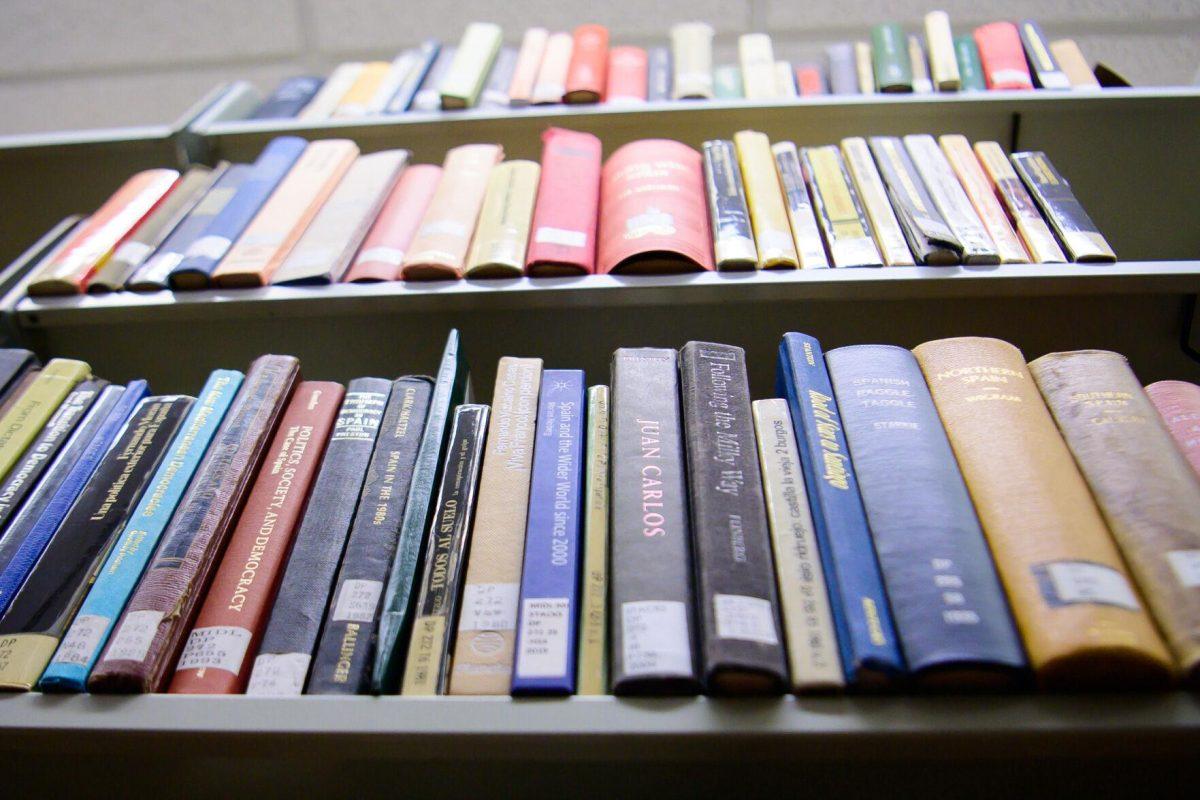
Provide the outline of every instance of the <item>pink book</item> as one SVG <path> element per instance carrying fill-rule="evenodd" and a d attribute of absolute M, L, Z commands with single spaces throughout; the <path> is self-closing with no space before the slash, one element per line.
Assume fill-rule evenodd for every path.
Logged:
<path fill-rule="evenodd" d="M 371 282 L 399 280 L 401 267 L 406 252 L 427 209 L 442 175 L 442 168 L 436 165 L 418 164 L 404 170 L 359 249 L 351 266 L 343 278 L 343 282 Z"/>
<path fill-rule="evenodd" d="M 1145 390 L 1175 441 L 1196 473 L 1200 477 L 1200 386 L 1185 381 L 1167 380 L 1148 385 Z"/>
<path fill-rule="evenodd" d="M 526 273 L 532 276 L 572 275 L 595 273 L 597 213 L 599 208 L 602 149 L 600 140 L 592 134 L 551 127 L 542 133 L 543 146 L 541 172 L 526 258 Z"/>
<path fill-rule="evenodd" d="M 609 54 L 606 102 L 612 104 L 645 102 L 647 98 L 648 55 L 644 48 L 630 46 L 613 47 Z"/>

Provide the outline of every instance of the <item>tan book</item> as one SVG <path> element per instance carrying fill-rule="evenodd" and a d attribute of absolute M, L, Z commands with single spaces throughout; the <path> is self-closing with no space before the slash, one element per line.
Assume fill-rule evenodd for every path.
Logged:
<path fill-rule="evenodd" d="M 513 160 L 496 165 L 491 171 L 476 230 L 466 263 L 465 276 L 470 277 L 521 277 L 524 273 L 526 250 L 541 169 L 537 161 Z"/>
<path fill-rule="evenodd" d="M 335 68 L 317 93 L 297 116 L 298 120 L 305 122 L 317 122 L 325 120 L 332 116 L 343 98 L 356 82 L 365 65 L 361 62 L 346 62 Z"/>
<path fill-rule="evenodd" d="M 467 254 L 480 212 L 491 170 L 503 158 L 503 149 L 497 144 L 469 144 L 451 149 L 446 155 L 441 179 L 404 259 L 400 274 L 405 279 L 462 278 Z"/>
<path fill-rule="evenodd" d="M 854 42 L 855 63 L 859 89 L 860 94 L 875 94 L 876 90 L 873 65 L 873 55 L 871 43 L 863 41 Z"/>
<path fill-rule="evenodd" d="M 774 99 L 777 95 L 775 64 L 776 60 L 773 53 L 772 41 L 769 35 L 764 33 L 748 33 L 740 36 L 738 40 L 738 52 L 743 82 L 743 92 L 746 99 L 761 100 Z"/>
<path fill-rule="evenodd" d="M 791 62 L 782 60 L 775 63 L 775 78 L 776 96 L 779 98 L 794 98 L 799 96 L 796 84 L 794 71 Z"/>
<path fill-rule="evenodd" d="M 556 32 L 549 36 L 534 84 L 530 102 L 535 105 L 562 103 L 566 88 L 566 80 L 573 49 L 573 38 L 570 33 Z"/>
<path fill-rule="evenodd" d="M 674 71 L 672 91 L 672 99 L 712 99 L 714 95 L 712 68 L 712 43 L 714 32 L 712 26 L 704 22 L 687 22 L 674 25 L 670 30 Z"/>
<path fill-rule="evenodd" d="M 1001 263 L 1030 263 L 1030 257 L 1022 244 L 968 140 L 961 134 L 940 135 L 938 142 L 971 203 L 996 247 Z"/>
<path fill-rule="evenodd" d="M 927 134 L 912 134 L 902 137 L 911 159 L 937 209 L 963 247 L 963 263 L 985 265 L 1000 263 L 1000 256 L 996 246 L 968 197 L 944 154 L 932 136 Z"/>
<path fill-rule="evenodd" d="M 1029 368 L 1110 529 L 1167 642 L 1191 684 L 1200 683 L 1200 481 L 1176 445 L 1124 356 L 1114 352 L 1090 350 L 1048 354 L 1030 363 Z"/>
<path fill-rule="evenodd" d="M 365 62 L 355 81 L 339 101 L 332 114 L 333 118 L 352 118 L 366 115 L 381 85 L 388 77 L 392 66 L 390 62 L 382 61 Z"/>
<path fill-rule="evenodd" d="M 799 261 L 789 224 L 788 216 L 769 139 L 765 133 L 745 130 L 735 133 L 733 137 L 737 151 L 758 255 L 758 268 L 763 269 L 795 269 L 799 267 Z"/>
<path fill-rule="evenodd" d="M 353 141 L 342 139 L 330 139 L 311 142 L 213 272 L 213 281 L 219 287 L 266 286 L 358 155 L 359 149 Z"/>
<path fill-rule="evenodd" d="M 888 196 L 866 140 L 860 137 L 852 137 L 841 140 L 841 149 L 848 170 L 858 191 L 859 197 L 870 221 L 875 242 L 886 266 L 912 266 L 916 263 L 909 248 Z"/>
<path fill-rule="evenodd" d="M 954 48 L 953 37 L 949 16 L 945 11 L 935 10 L 926 14 L 924 21 L 925 39 L 929 57 L 931 79 L 935 88 L 939 91 L 959 91 L 961 81 L 957 59 Z"/>
<path fill-rule="evenodd" d="M 91 369 L 87 363 L 77 360 L 56 358 L 48 362 L 28 386 L 15 398 L 0 419 L 0 480 L 4 479 L 76 384 L 90 377 Z"/>
<path fill-rule="evenodd" d="M 1059 39 L 1051 42 L 1049 46 L 1053 57 L 1066 75 L 1072 90 L 1097 91 L 1102 88 L 1077 43 L 1071 39 Z"/>
<path fill-rule="evenodd" d="M 486 22 L 472 22 L 467 26 L 457 48 L 449 69 L 438 88 L 443 109 L 458 109 L 475 107 L 485 82 L 501 46 L 503 34 L 499 25 Z"/>
<path fill-rule="evenodd" d="M 449 694 L 508 695 L 510 690 L 533 450 L 542 366 L 542 359 L 505 357 L 500 359 L 492 400 L 492 420 L 488 433 L 459 617 L 449 688 Z"/>
<path fill-rule="evenodd" d="M 910 34 L 907 38 L 909 56 L 912 73 L 912 83 L 913 93 L 924 94 L 933 92 L 933 85 L 930 75 L 925 50 L 918 36 Z"/>
<path fill-rule="evenodd" d="M 609 387 L 593 385 L 588 391 L 586 470 L 583 497 L 584 503 L 582 585 L 578 658 L 577 693 L 581 695 L 602 695 L 608 692 L 607 669 L 607 607 L 609 515 Z"/>
<path fill-rule="evenodd" d="M 1039 685 L 1054 689 L 1162 687 L 1170 683 L 1174 671 L 1171 658 L 1140 601 L 1110 534 L 1086 484 L 1039 393 L 1020 350 L 998 339 L 966 337 L 925 342 L 914 350 L 970 492 Z"/>
<path fill-rule="evenodd" d="M 995 194 L 1003 204 L 1008 216 L 1014 223 L 1032 263 L 1066 263 L 1067 259 L 1050 228 L 1042 217 L 1035 204 L 1005 153 L 998 143 L 990 141 L 975 142 L 974 150 L 982 167 L 992 184 Z"/>
<path fill-rule="evenodd" d="M 535 84 L 543 59 L 550 33 L 544 28 L 534 27 L 526 30 L 524 34 L 508 91 L 509 103 L 510 107 L 524 107 L 530 104 Z"/>

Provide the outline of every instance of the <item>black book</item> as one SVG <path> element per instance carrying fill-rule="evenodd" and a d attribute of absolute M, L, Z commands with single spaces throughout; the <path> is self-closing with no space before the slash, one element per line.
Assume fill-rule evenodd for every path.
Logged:
<path fill-rule="evenodd" d="M 424 376 L 408 376 L 394 381 L 376 445 L 368 470 L 344 556 L 329 603 L 306 692 L 310 694 L 354 694 L 368 692 L 382 595 L 398 542 L 401 521 L 409 491 L 434 382 Z"/>
<path fill-rule="evenodd" d="M 898 137 L 871 137 L 868 142 L 898 221 L 911 250 L 918 263 L 926 265 L 956 265 L 962 262 L 963 246 L 941 215 L 928 192 L 904 145 Z"/>
<path fill-rule="evenodd" d="M 744 349 L 735 346 L 691 341 L 680 352 L 681 394 L 686 445 L 689 503 L 696 576 L 701 665 L 706 691 L 711 694 L 781 694 L 786 690 L 787 670 L 780 632 L 779 606 L 754 428 Z"/>
<path fill-rule="evenodd" d="M 13 389 L 20 384 L 21 378 L 38 365 L 38 361 L 35 355 L 27 350 L 15 348 L 0 349 L 0 403 L 3 403 Z"/>
<path fill-rule="evenodd" d="M 246 694 L 301 694 L 320 630 L 323 615 L 351 526 L 392 383 L 377 378 L 357 378 L 349 384 L 288 561 L 247 688 Z"/>
<path fill-rule="evenodd" d="M 668 349 L 624 348 L 614 351 L 611 382 L 612 392 L 610 468 L 611 549 L 610 604 L 611 634 L 611 678 L 613 694 L 695 694 L 701 689 L 694 653 L 693 582 L 676 352 Z"/>

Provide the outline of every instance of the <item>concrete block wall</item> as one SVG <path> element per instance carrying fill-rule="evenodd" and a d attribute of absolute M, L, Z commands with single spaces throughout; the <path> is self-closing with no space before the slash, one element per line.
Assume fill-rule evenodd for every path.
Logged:
<path fill-rule="evenodd" d="M 826 43 L 866 37 L 870 24 L 886 18 L 898 19 L 915 32 L 925 11 L 939 7 L 949 11 L 957 32 L 996 18 L 1036 17 L 1051 36 L 1074 36 L 1091 60 L 1105 60 L 1140 85 L 1180 85 L 1194 82 L 1200 69 L 1200 0 L 1010 0 L 1004 3 L 955 0 L 610 0 L 601 3 L 566 0 L 203 0 L 0 0 L 0 135 L 168 122 L 218 82 L 239 78 L 252 81 L 266 91 L 286 75 L 327 72 L 343 59 L 387 58 L 426 35 L 454 41 L 468 21 L 486 19 L 501 23 L 514 43 L 529 24 L 564 30 L 587 20 L 609 25 L 615 43 L 649 44 L 664 42 L 670 24 L 685 19 L 705 19 L 717 28 L 717 61 L 733 61 L 737 34 L 754 30 L 771 33 L 778 57 L 798 61 L 817 59 Z"/>

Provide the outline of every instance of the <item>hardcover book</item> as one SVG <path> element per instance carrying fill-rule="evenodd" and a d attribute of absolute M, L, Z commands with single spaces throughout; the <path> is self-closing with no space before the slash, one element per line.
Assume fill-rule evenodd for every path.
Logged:
<path fill-rule="evenodd" d="M 441 107 L 440 87 L 456 56 L 457 45 L 442 45 L 437 51 L 406 108 L 402 109 L 394 102 L 389 105 L 389 113 L 400 113 L 406 110 L 426 112 L 438 111 Z"/>
<path fill-rule="evenodd" d="M 957 64 L 960 76 L 960 90 L 965 92 L 974 91 L 983 91 L 988 88 L 985 79 L 977 45 L 974 38 L 970 35 L 954 36 L 954 47 Z"/>
<path fill-rule="evenodd" d="M 357 118 L 367 115 L 369 107 L 380 87 L 387 78 L 391 69 L 391 63 L 384 61 L 364 62 L 354 82 L 339 100 L 331 115 L 334 118 Z"/>
<path fill-rule="evenodd" d="M 756 269 L 759 262 L 740 168 L 734 142 L 727 140 L 711 140 L 703 143 L 704 172 L 716 268 L 723 271 Z"/>
<path fill-rule="evenodd" d="M 913 73 L 911 60 L 908 51 L 908 43 L 900 23 L 880 23 L 871 28 L 871 47 L 874 84 L 878 91 L 886 93 L 913 93 Z"/>
<path fill-rule="evenodd" d="M 984 141 L 975 143 L 974 150 L 982 167 L 990 181 L 995 194 L 1003 205 L 1009 218 L 1013 223 L 1033 263 L 1066 263 L 1067 259 L 1050 229 L 1000 145 L 995 142 Z"/>
<path fill-rule="evenodd" d="M 719 99 L 739 99 L 744 97 L 743 81 L 740 68 L 736 65 L 727 64 L 714 67 L 713 75 L 714 85 L 714 98 Z"/>
<path fill-rule="evenodd" d="M 596 103 L 602 101 L 605 96 L 609 39 L 608 29 L 604 25 L 588 24 L 577 27 L 573 33 L 573 48 L 564 86 L 563 102 L 568 103 Z"/>
<path fill-rule="evenodd" d="M 960 85 L 960 76 L 949 16 L 945 11 L 935 10 L 926 14 L 924 18 L 925 39 L 929 54 L 931 80 L 938 91 L 947 92 L 959 91 Z"/>
<path fill-rule="evenodd" d="M 586 458 L 583 493 L 583 554 L 578 645 L 577 693 L 581 695 L 602 695 L 608 692 L 607 615 L 609 532 L 609 388 L 603 385 L 590 387 L 588 391 Z"/>
<path fill-rule="evenodd" d="M 1033 20 L 1027 19 L 1021 21 L 1018 27 L 1020 38 L 1028 63 L 1032 68 L 1032 75 L 1038 88 L 1066 90 L 1071 88 L 1071 83 L 1052 52 L 1050 45 L 1039 25 Z"/>
<path fill-rule="evenodd" d="M 258 120 L 267 119 L 283 119 L 296 117 L 315 96 L 325 82 L 324 77 L 314 76 L 296 76 L 281 81 L 272 92 L 250 115 L 248 119 Z"/>
<path fill-rule="evenodd" d="M 1071 39 L 1061 39 L 1050 42 L 1050 50 L 1054 58 L 1060 65 L 1069 82 L 1071 89 L 1083 91 L 1097 91 L 1102 88 L 1077 43 Z"/>
<path fill-rule="evenodd" d="M 933 85 L 929 74 L 926 54 L 919 37 L 911 34 L 907 36 L 908 53 L 913 77 L 913 92 L 919 94 L 928 94 L 933 92 Z"/>
<path fill-rule="evenodd" d="M 476 229 L 466 261 L 465 277 L 520 277 L 525 270 L 527 244 L 541 168 L 537 162 L 526 160 L 511 160 L 496 165 L 491 171 Z"/>
<path fill-rule="evenodd" d="M 1029 256 L 1008 219 L 1005 209 L 1001 204 L 991 183 L 966 137 L 956 134 L 939 136 L 938 141 L 942 150 L 997 250 L 1001 263 L 1029 263 Z"/>
<path fill-rule="evenodd" d="M 671 50 L 665 46 L 649 47 L 647 51 L 648 61 L 648 100 L 660 102 L 670 100 L 674 81 L 674 66 Z"/>
<path fill-rule="evenodd" d="M 1018 89 L 1034 89 L 1018 29 L 1012 22 L 998 21 L 975 28 L 974 37 L 982 70 L 989 90 Z"/>
<path fill-rule="evenodd" d="M 821 227 L 834 267 L 882 266 L 882 259 L 873 241 L 871 228 L 837 146 L 801 147 L 800 156 L 804 178 L 813 199 L 814 210 Z"/>
<path fill-rule="evenodd" d="M 90 377 L 91 367 L 83 361 L 56 358 L 49 361 L 26 388 L 13 398 L 12 403 L 0 419 L 0 480 L 7 477 L 57 409 L 77 384 Z"/>
<path fill-rule="evenodd" d="M 829 93 L 824 72 L 819 64 L 803 64 L 796 67 L 795 72 L 795 79 L 799 96 L 810 96 L 823 95 Z"/>
<path fill-rule="evenodd" d="M 541 174 L 536 197 L 526 258 L 526 272 L 532 276 L 550 276 L 594 273 L 596 264 L 596 237 L 600 199 L 602 143 L 592 134 L 551 127 L 542 132 Z"/>
<path fill-rule="evenodd" d="M 396 80 L 393 88 L 390 81 L 385 81 L 372 104 L 371 110 L 378 113 L 399 114 L 408 111 L 418 91 L 438 56 L 441 48 L 441 43 L 435 39 L 426 39 L 417 47 L 403 53 L 393 63 L 393 76 L 404 75 Z M 400 62 L 411 54 L 411 60 L 407 65 Z M 387 95 L 389 89 L 391 93 Z"/>
<path fill-rule="evenodd" d="M 779 181 L 786 204 L 789 224 L 798 255 L 800 267 L 804 269 L 826 268 L 830 266 L 814 211 L 808 187 L 805 181 L 798 150 L 794 142 L 786 141 L 771 145 Z"/>
<path fill-rule="evenodd" d="M 855 59 L 855 52 L 853 44 L 844 42 L 832 45 L 826 48 L 826 55 L 829 65 L 828 73 L 831 92 L 837 95 L 845 95 L 860 94 Z"/>
<path fill-rule="evenodd" d="M 475 106 L 502 42 L 503 33 L 499 25 L 486 22 L 471 22 L 466 28 L 447 72 L 438 85 L 442 109 L 455 109 L 470 108 Z"/>
<path fill-rule="evenodd" d="M 337 66 L 311 100 L 297 115 L 298 119 L 305 122 L 321 122 L 331 117 L 342 99 L 356 82 L 364 67 L 363 62 L 345 62 Z"/>
<path fill-rule="evenodd" d="M 480 96 L 479 106 L 483 108 L 504 109 L 509 107 L 508 89 L 516 66 L 517 52 L 515 48 L 504 46 L 498 51 Z"/>
<path fill-rule="evenodd" d="M 87 218 L 76 213 L 62 218 L 52 227 L 40 236 L 33 244 L 26 248 L 10 263 L 4 268 L 3 273 L 16 279 L 15 284 L 38 275 L 43 266 L 53 262 L 70 243 L 86 223 Z M 3 403 L 4 394 L 0 394 L 0 407 Z"/>
<path fill-rule="evenodd" d="M 646 102 L 648 86 L 648 57 L 645 49 L 631 46 L 619 46 L 611 49 L 609 53 L 605 102 L 612 104 L 640 104 Z"/>
<path fill-rule="evenodd" d="M 1167 380 L 1156 382 L 1145 387 L 1145 391 L 1165 424 L 1175 443 L 1190 463 L 1195 473 L 1200 477 L 1200 386 L 1188 382 Z"/>
<path fill-rule="evenodd" d="M 1044 152 L 1012 153 L 1011 160 L 1016 171 L 1073 261 L 1079 263 L 1111 263 L 1117 260 L 1116 255 L 1074 194 L 1069 183 L 1054 167 Z"/>
<path fill-rule="evenodd" d="M 775 76 L 776 98 L 793 98 L 798 96 L 798 92 L 795 81 L 795 77 L 791 63 L 792 62 L 781 60 L 774 63 Z"/>
<path fill-rule="evenodd" d="M 744 94 L 745 98 L 754 100 L 773 99 L 778 95 L 775 83 L 775 60 L 770 35 L 763 33 L 747 33 L 738 37 L 738 51 Z"/>
<path fill-rule="evenodd" d="M 799 267 L 798 257 L 792 235 L 769 139 L 764 133 L 745 130 L 734 133 L 734 141 L 745 186 L 747 202 L 758 254 L 757 266 L 762 269 L 782 268 L 795 269 Z"/>
<path fill-rule="evenodd" d="M 35 365 L 26 371 L 9 386 L 8 390 L 0 401 L 0 420 L 4 417 L 13 406 L 24 394 L 39 376 L 42 370 L 40 366 Z"/>
<path fill-rule="evenodd" d="M 507 93 L 510 107 L 525 107 L 530 104 L 534 88 L 549 38 L 549 32 L 543 27 L 530 27 L 524 33 Z"/>
<path fill-rule="evenodd" d="M 714 34 L 714 28 L 706 22 L 687 22 L 673 25 L 670 30 L 673 58 L 675 67 L 671 95 L 671 99 L 712 99 L 714 95 L 713 76 L 712 43 Z"/>
<path fill-rule="evenodd" d="M 854 42 L 854 57 L 859 93 L 866 95 L 875 93 L 878 89 L 875 83 L 873 64 L 873 56 L 871 43 L 862 41 Z"/>
<path fill-rule="evenodd" d="M 903 136 L 905 147 L 935 206 L 962 246 L 963 264 L 991 265 L 1000 263 L 1000 257 L 996 247 L 958 180 L 945 156 L 931 135 L 925 134 Z"/>
<path fill-rule="evenodd" d="M 573 38 L 570 33 L 556 32 L 548 37 L 540 65 L 536 76 L 530 101 L 534 105 L 557 104 L 562 103 L 566 88 L 566 83 L 573 47 Z"/>
<path fill-rule="evenodd" d="M 878 250 L 885 266 L 911 266 L 916 264 L 909 248 L 866 140 L 860 137 L 852 137 L 841 140 L 841 150 L 844 160 L 869 219 Z"/>
<path fill-rule="evenodd" d="M 374 221 L 343 280 L 350 282 L 369 282 L 398 280 L 403 259 L 441 179 L 443 169 L 438 165 L 416 164 L 404 169 Z"/>

